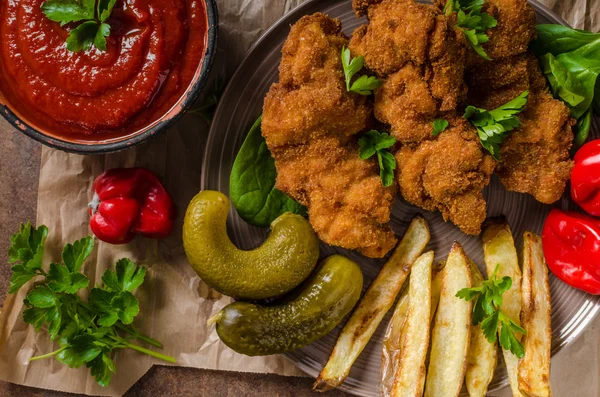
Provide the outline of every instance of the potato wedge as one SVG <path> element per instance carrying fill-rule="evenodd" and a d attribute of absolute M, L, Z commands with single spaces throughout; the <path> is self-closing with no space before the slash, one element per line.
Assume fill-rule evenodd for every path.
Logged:
<path fill-rule="evenodd" d="M 522 308 L 520 319 L 522 326 L 528 333 L 522 338 L 525 353 L 518 365 L 518 383 L 520 391 L 528 397 L 548 397 L 552 396 L 550 381 L 551 339 L 552 335 L 551 326 L 551 309 L 550 290 L 548 282 L 548 270 L 543 251 L 541 237 L 528 232 L 524 236 L 523 273 L 521 300 Z"/>
<path fill-rule="evenodd" d="M 397 365 L 397 361 L 400 354 L 402 343 L 402 334 L 409 305 L 408 292 L 409 288 L 405 288 L 401 293 L 392 317 L 389 323 L 382 343 L 383 347 L 382 352 L 381 379 L 382 392 L 385 397 L 389 397 L 393 383 Z M 432 271 L 430 322 L 432 322 L 439 300 L 441 289 L 442 272 L 445 262 L 433 264 Z"/>
<path fill-rule="evenodd" d="M 510 289 L 503 294 L 503 302 L 500 308 L 504 314 L 516 323 L 520 325 L 521 297 L 521 284 L 522 276 L 514 241 L 510 228 L 505 220 L 496 220 L 487 227 L 483 234 L 483 241 L 484 255 L 488 276 L 492 275 L 498 265 L 500 265 L 498 270 L 497 277 L 500 278 L 507 276 L 512 277 L 512 285 Z M 518 358 L 509 351 L 503 349 L 503 355 L 506 366 L 511 389 L 514 397 L 521 397 L 524 395 L 519 391 L 517 374 Z M 516 334 L 517 339 L 521 340 L 521 334 Z"/>
<path fill-rule="evenodd" d="M 429 346 L 430 334 L 429 330 L 430 326 L 432 266 L 435 254 L 431 251 L 418 258 L 411 270 L 409 289 L 409 306 L 402 334 L 402 345 L 396 368 L 391 396 L 396 397 L 422 397 L 426 371 L 425 363 Z"/>
<path fill-rule="evenodd" d="M 443 271 L 442 286 L 438 308 L 435 317 L 435 324 L 431 336 L 431 347 L 430 360 L 427 375 L 425 393 L 425 397 L 457 397 L 461 390 L 465 374 L 468 350 L 470 341 L 470 332 L 472 303 L 456 297 L 456 293 L 463 288 L 470 288 L 472 284 L 471 269 L 466 256 L 460 244 L 454 243 Z"/>
<path fill-rule="evenodd" d="M 497 341 L 490 343 L 484 335 L 480 324 L 476 325 L 471 324 L 471 336 L 465 379 L 466 386 L 470 397 L 485 397 L 490 383 L 493 378 L 497 362 Z M 470 260 L 469 261 L 474 288 L 483 284 L 484 279 L 476 264 Z"/>
<path fill-rule="evenodd" d="M 383 396 L 389 397 L 393 383 L 398 358 L 399 358 L 402 345 L 402 335 L 409 306 L 409 288 L 405 288 L 401 293 L 390 321 L 382 342 L 381 384 Z"/>
<path fill-rule="evenodd" d="M 402 239 L 391 256 L 367 291 L 340 334 L 329 360 L 314 384 L 314 390 L 325 391 L 339 386 L 347 377 L 353 364 L 363 350 L 385 315 L 392 306 L 408 275 L 414 262 L 421 255 L 430 239 L 429 226 L 424 218 L 417 216 L 412 221 Z"/>

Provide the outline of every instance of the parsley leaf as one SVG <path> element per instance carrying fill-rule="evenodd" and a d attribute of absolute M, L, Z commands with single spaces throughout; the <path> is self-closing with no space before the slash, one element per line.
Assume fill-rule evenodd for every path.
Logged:
<path fill-rule="evenodd" d="M 528 91 L 524 91 L 521 95 L 496 109 L 490 111 L 472 106 L 468 106 L 463 117 L 469 120 L 476 129 L 482 145 L 496 160 L 500 161 L 500 147 L 508 135 L 509 132 L 520 126 L 520 121 L 516 115 L 523 111 L 528 99 Z"/>
<path fill-rule="evenodd" d="M 508 275 L 498 280 L 497 275 L 500 265 L 497 265 L 493 275 L 489 280 L 485 280 L 481 286 L 463 289 L 457 292 L 456 297 L 469 301 L 476 300 L 473 306 L 472 323 L 475 325 L 481 324 L 481 328 L 487 340 L 491 343 L 495 340 L 499 328 L 500 330 L 499 337 L 501 346 L 506 350 L 510 351 L 518 357 L 522 358 L 524 354 L 524 349 L 522 345 L 516 337 L 514 333 L 519 333 L 525 335 L 526 331 L 515 323 L 500 310 L 502 303 L 502 295 L 512 287 L 512 280 Z"/>
<path fill-rule="evenodd" d="M 348 92 L 352 92 L 361 95 L 366 96 L 371 95 L 374 90 L 380 87 L 382 83 L 380 80 L 373 76 L 362 75 L 352 83 L 352 78 L 364 67 L 364 57 L 362 56 L 356 57 L 351 59 L 351 51 L 344 46 L 341 54 L 342 64 L 346 82 L 346 88 Z"/>
<path fill-rule="evenodd" d="M 35 229 L 28 223 L 21 226 L 19 232 L 12 237 L 8 260 L 21 263 L 14 266 L 11 281 L 11 293 L 15 292 L 33 277 L 43 276 L 44 280 L 27 294 L 24 303 L 26 307 L 23 312 L 23 321 L 33 326 L 37 333 L 45 327 L 51 340 L 57 340 L 60 348 L 53 352 L 31 358 L 30 361 L 53 357 L 72 368 L 79 368 L 85 364 L 100 386 L 107 387 L 116 368 L 109 355 L 114 349 L 129 348 L 169 362 L 175 362 L 174 358 L 141 347 L 132 343 L 133 338 L 162 349 L 161 343 L 138 332 L 131 324 L 140 311 L 139 300 L 131 293 L 143 283 L 146 271 L 128 259 L 119 259 L 115 271 L 107 270 L 104 275 L 105 285 L 101 288 L 92 288 L 88 302 L 84 301 L 76 293 L 89 285 L 89 279 L 79 271 L 94 248 L 93 237 L 87 237 L 65 246 L 62 253 L 63 263 L 51 263 L 47 274 L 42 268 L 44 243 L 49 231 L 43 226 Z M 128 334 L 121 337 L 120 332 Z"/>
<path fill-rule="evenodd" d="M 110 25 L 106 24 L 107 23 L 103 23 L 98 26 L 98 29 L 94 38 L 94 45 L 99 49 L 102 51 L 106 51 L 107 47 L 106 48 L 107 43 L 106 39 L 110 34 Z"/>
<path fill-rule="evenodd" d="M 106 21 L 109 18 L 116 3 L 116 0 L 99 0 L 97 6 L 97 14 L 99 18 L 102 23 Z"/>
<path fill-rule="evenodd" d="M 67 365 L 71 368 L 78 368 L 97 357 L 103 350 L 95 344 L 96 339 L 93 335 L 83 335 L 79 335 L 75 337 L 70 341 L 68 346 L 56 355 L 57 360 L 62 363 Z"/>
<path fill-rule="evenodd" d="M 19 232 L 13 235 L 10 240 L 11 244 L 8 251 L 9 263 L 21 262 L 12 267 L 12 273 L 10 281 L 9 293 L 14 293 L 19 290 L 22 286 L 35 277 L 43 274 L 42 266 L 44 251 L 44 247 L 48 232 L 47 227 L 42 225 L 36 229 L 29 222 L 20 226 Z"/>
<path fill-rule="evenodd" d="M 116 292 L 98 288 L 95 288 L 91 290 L 90 301 L 93 307 L 101 314 L 97 323 L 103 327 L 108 327 L 113 326 L 119 319 L 125 324 L 131 324 L 134 318 L 139 312 L 139 302 L 131 292 L 126 291 Z"/>
<path fill-rule="evenodd" d="M 33 325 L 36 331 L 39 332 L 45 321 L 48 310 L 40 308 L 35 307 L 31 307 L 23 310 L 23 318 L 24 322 Z"/>
<path fill-rule="evenodd" d="M 34 289 L 27 295 L 27 299 L 28 303 L 37 308 L 49 308 L 55 306 L 58 302 L 58 298 L 52 290 L 46 286 L 39 285 Z"/>
<path fill-rule="evenodd" d="M 98 22 L 92 21 L 88 21 L 83 23 L 76 28 L 70 31 L 69 35 L 66 41 L 67 47 L 68 50 L 73 52 L 86 51 L 90 49 L 94 43 L 99 30 Z"/>
<path fill-rule="evenodd" d="M 89 256 L 93 250 L 94 246 L 94 241 L 92 237 L 88 236 L 71 244 L 67 244 L 64 248 L 62 252 L 62 258 L 69 271 L 74 272 L 78 272 L 85 261 Z"/>
<path fill-rule="evenodd" d="M 125 258 L 118 261 L 116 265 L 116 272 L 107 269 L 102 277 L 105 288 L 108 287 L 108 290 L 117 291 L 127 291 L 132 292 L 136 289 L 143 283 L 146 272 L 145 267 L 139 267 L 129 259 Z"/>
<path fill-rule="evenodd" d="M 86 363 L 86 365 L 90 370 L 91 373 L 95 378 L 98 384 L 103 387 L 108 387 L 112 376 L 112 374 L 116 372 L 116 368 L 114 363 L 110 357 L 105 353 L 103 353 L 92 360 Z"/>
<path fill-rule="evenodd" d="M 444 119 L 436 119 L 434 121 L 432 134 L 433 136 L 437 136 L 446 129 L 449 125 L 448 121 Z"/>
<path fill-rule="evenodd" d="M 68 23 L 86 20 L 93 19 L 95 14 L 95 0 L 84 0 L 80 2 L 76 0 L 48 0 L 42 4 L 41 8 L 46 17 L 55 22 L 59 22 L 63 26 Z"/>
<path fill-rule="evenodd" d="M 66 41 L 67 49 L 73 52 L 86 51 L 90 49 L 94 46 L 101 51 L 107 51 L 107 43 L 106 39 L 110 34 L 111 28 L 109 24 L 105 23 L 110 16 L 116 4 L 116 0 L 81 0 L 81 2 L 76 0 L 48 0 L 42 4 L 41 8 L 43 13 L 51 20 L 59 23 L 63 26 L 73 22 L 82 22 L 81 24 L 70 31 Z"/>
<path fill-rule="evenodd" d="M 134 317 L 138 315 L 139 311 L 139 302 L 135 296 L 131 292 L 123 291 L 114 296 L 111 301 L 111 305 L 116 314 L 123 324 L 132 324 Z"/>
<path fill-rule="evenodd" d="M 386 150 L 393 146 L 396 142 L 395 138 L 391 137 L 388 133 L 381 133 L 375 130 L 371 130 L 360 137 L 358 142 L 360 149 L 360 158 L 364 160 L 368 159 L 377 154 L 377 158 L 380 170 L 380 177 L 384 186 L 388 187 L 392 185 L 394 180 L 394 171 L 397 166 L 395 158 L 390 152 Z"/>
<path fill-rule="evenodd" d="M 353 83 L 349 91 L 361 95 L 366 96 L 371 95 L 374 90 L 380 87 L 383 84 L 380 80 L 373 76 L 362 75 Z"/>
<path fill-rule="evenodd" d="M 55 292 L 64 292 L 68 294 L 76 294 L 80 289 L 87 288 L 89 280 L 84 274 L 77 272 L 71 272 L 66 265 L 52 263 L 47 276 L 49 282 L 48 287 Z"/>
<path fill-rule="evenodd" d="M 489 37 L 485 32 L 489 29 L 494 28 L 497 24 L 497 20 L 492 16 L 481 11 L 484 4 L 484 0 L 448 0 L 444 8 L 444 13 L 448 15 L 456 11 L 457 15 L 457 25 L 463 32 L 467 40 L 478 55 L 487 60 L 491 60 L 481 45 L 489 41 Z"/>

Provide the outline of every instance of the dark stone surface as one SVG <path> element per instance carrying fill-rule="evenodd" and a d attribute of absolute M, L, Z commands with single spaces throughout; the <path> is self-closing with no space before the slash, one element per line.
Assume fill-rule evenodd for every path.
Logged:
<path fill-rule="evenodd" d="M 128 391 L 127 396 L 204 396 L 208 397 L 281 396 L 310 396 L 319 394 L 311 392 L 312 379 L 271 375 L 214 371 L 184 368 L 155 366 Z M 0 306 L 4 302 L 9 285 L 10 267 L 7 256 L 10 235 L 17 230 L 20 223 L 29 220 L 35 222 L 37 202 L 38 181 L 41 151 L 41 145 L 21 134 L 0 117 L 0 134 L 2 141 L 0 148 Z M 48 391 L 16 385 L 0 381 L 0 396 L 7 397 L 41 396 L 56 397 L 68 397 L 74 394 Z M 346 396 L 343 392 L 334 391 L 326 395 L 332 397 Z"/>

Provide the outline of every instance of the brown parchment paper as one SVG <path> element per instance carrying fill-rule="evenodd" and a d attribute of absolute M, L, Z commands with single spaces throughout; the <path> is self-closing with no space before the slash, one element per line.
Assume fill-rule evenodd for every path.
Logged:
<path fill-rule="evenodd" d="M 183 214 L 189 201 L 199 190 L 201 166 L 209 125 L 200 117 L 189 113 L 170 131 L 146 144 L 121 153 L 99 156 L 82 156 L 65 153 L 44 147 L 42 153 L 38 201 L 37 224 L 48 225 L 50 233 L 46 246 L 46 261 L 58 260 L 64 243 L 89 235 L 87 204 L 91 199 L 91 185 L 95 176 L 109 168 L 137 166 L 147 167 L 157 173 L 173 196 L 180 211 L 175 231 L 171 237 L 160 241 L 138 238 L 126 246 L 114 246 L 96 241 L 96 248 L 83 269 L 92 282 L 98 282 L 105 269 L 114 265 L 118 258 L 127 257 L 148 267 L 146 281 L 137 293 L 141 306 L 141 313 L 134 323 L 142 332 L 163 342 L 165 346 L 163 352 L 177 358 L 177 365 L 209 369 L 301 375 L 300 371 L 280 356 L 246 357 L 233 352 L 220 342 L 214 328 L 205 325 L 208 318 L 230 302 L 230 298 L 224 297 L 208 288 L 196 275 L 187 263 L 180 236 Z M 25 287 L 19 294 L 8 297 L 0 315 L 0 379 L 28 386 L 94 395 L 121 395 L 129 388 L 155 363 L 164 363 L 133 351 L 118 351 L 114 358 L 118 369 L 108 389 L 99 387 L 86 369 L 71 369 L 53 360 L 27 361 L 31 357 L 56 350 L 44 330 L 39 334 L 21 320 L 22 301 L 27 292 Z M 211 78 L 231 75 L 251 44 L 280 17 L 304 0 L 219 0 L 218 4 L 220 17 L 219 47 Z M 600 0 L 546 0 L 542 2 L 556 11 L 575 27 L 597 31 L 600 26 Z M 595 385 L 587 384 L 598 390 L 597 380 Z M 597 356 L 594 365 L 598 369 Z"/>

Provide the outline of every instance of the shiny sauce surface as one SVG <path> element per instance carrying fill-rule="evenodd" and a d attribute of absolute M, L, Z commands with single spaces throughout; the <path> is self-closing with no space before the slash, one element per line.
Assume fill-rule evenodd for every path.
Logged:
<path fill-rule="evenodd" d="M 1 0 L 0 15 L 3 22 L 0 26 L 0 89 L 12 107 L 27 121 L 31 121 L 46 132 L 57 137 L 78 140 L 89 140 L 117 138 L 129 135 L 157 121 L 171 109 L 185 93 L 196 73 L 205 53 L 208 27 L 204 0 L 118 0 L 110 19 L 111 33 L 107 40 L 107 52 L 92 47 L 89 51 L 75 53 L 66 49 L 66 40 L 70 31 L 79 24 L 74 23 L 63 26 L 48 19 L 40 9 L 45 0 Z"/>

